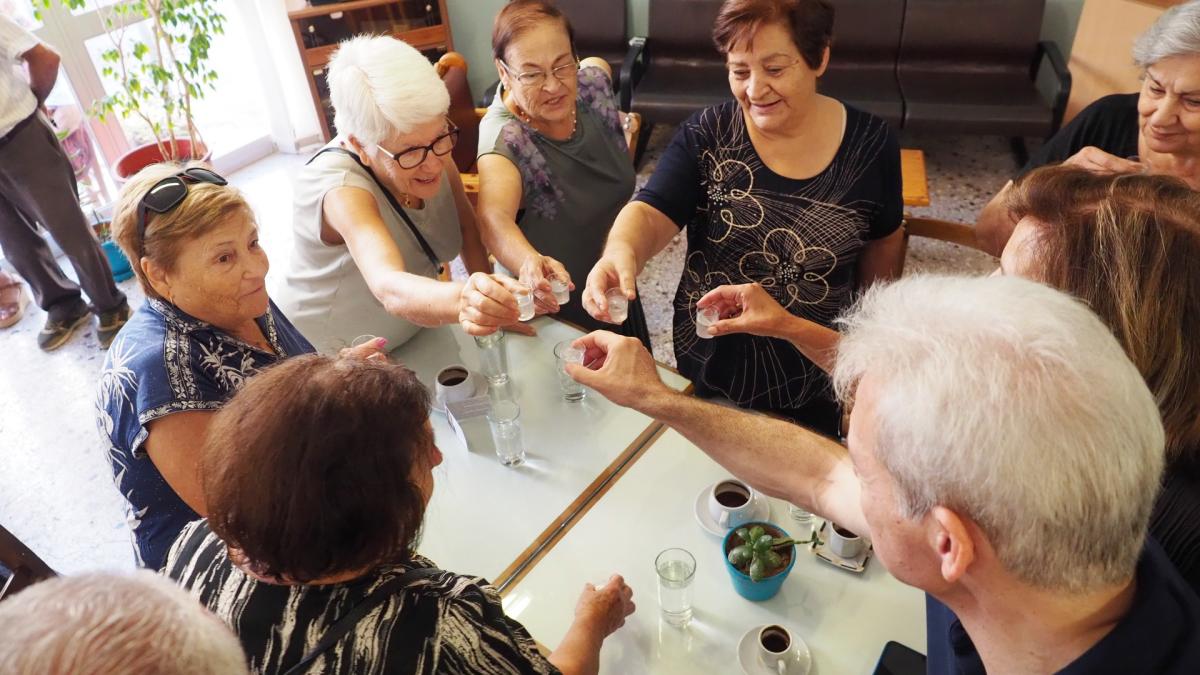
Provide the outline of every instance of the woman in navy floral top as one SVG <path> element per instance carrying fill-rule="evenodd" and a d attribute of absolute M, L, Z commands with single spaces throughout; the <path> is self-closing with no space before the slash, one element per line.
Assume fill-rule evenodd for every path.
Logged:
<path fill-rule="evenodd" d="M 572 281 L 582 290 L 583 280 L 598 259 L 611 223 L 633 193 L 635 176 L 625 133 L 625 120 L 614 97 L 609 64 L 600 58 L 577 60 L 571 26 L 560 10 L 544 0 L 519 0 L 506 5 L 497 16 L 493 36 L 493 51 L 502 86 L 480 124 L 479 155 L 480 190 L 478 211 L 484 242 L 499 262 L 535 289 L 539 307 L 587 329 L 613 327 L 593 319 L 583 308 L 578 296 L 561 307 L 551 292 L 547 277 L 554 274 Z M 641 305 L 633 302 L 621 330 L 650 344 Z"/>
<path fill-rule="evenodd" d="M 268 298 L 264 282 L 269 263 L 259 244 L 254 214 L 238 191 L 210 172 L 165 164 L 148 167 L 133 178 L 122 191 L 112 229 L 119 244 L 131 261 L 147 300 L 118 334 L 105 360 L 97 393 L 98 425 L 108 444 L 108 454 L 117 486 L 127 501 L 139 564 L 160 568 L 169 546 L 185 525 L 205 513 L 194 464 L 212 415 L 251 375 L 283 358 L 314 350 Z M 181 199 L 170 207 L 172 193 Z"/>

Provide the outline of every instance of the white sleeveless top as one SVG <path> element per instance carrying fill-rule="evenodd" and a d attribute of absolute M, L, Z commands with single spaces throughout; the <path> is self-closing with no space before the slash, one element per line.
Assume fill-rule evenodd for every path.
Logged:
<path fill-rule="evenodd" d="M 275 300 L 286 316 L 321 353 L 335 353 L 361 335 L 373 335 L 388 339 L 387 350 L 395 349 L 420 330 L 418 325 L 389 314 L 373 294 L 345 244 L 330 245 L 321 240 L 323 198 L 330 190 L 341 187 L 354 187 L 366 190 L 375 197 L 381 217 L 402 254 L 406 272 L 435 279 L 439 273 L 405 222 L 397 215 L 388 199 L 369 174 L 350 157 L 340 153 L 324 153 L 299 170 L 294 182 L 293 250 L 283 287 Z M 441 262 L 448 261 L 458 255 L 462 245 L 461 229 L 448 175 L 443 177 L 439 192 L 420 209 L 404 209 Z M 338 147 L 338 138 L 325 147 Z"/>

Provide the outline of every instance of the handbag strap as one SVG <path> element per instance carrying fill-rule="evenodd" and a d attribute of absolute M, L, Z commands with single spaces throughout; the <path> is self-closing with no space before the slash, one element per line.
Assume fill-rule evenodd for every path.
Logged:
<path fill-rule="evenodd" d="M 319 656 L 330 649 L 369 613 L 400 590 L 416 581 L 431 578 L 444 572 L 437 568 L 418 568 L 409 570 L 397 577 L 391 579 L 377 587 L 374 591 L 362 600 L 325 632 L 319 641 L 304 655 L 300 661 L 286 671 L 283 675 L 297 675 L 305 671 L 310 664 Z"/>
<path fill-rule="evenodd" d="M 399 203 L 391 192 L 379 179 L 372 169 L 362 162 L 361 158 L 356 154 L 340 147 L 325 147 L 312 156 L 305 165 L 310 164 L 318 157 L 327 153 L 341 154 L 350 158 L 368 174 L 388 201 L 394 211 L 405 223 L 418 242 L 424 253 L 439 274 L 443 273 L 443 266 L 430 245 L 410 217 Z"/>

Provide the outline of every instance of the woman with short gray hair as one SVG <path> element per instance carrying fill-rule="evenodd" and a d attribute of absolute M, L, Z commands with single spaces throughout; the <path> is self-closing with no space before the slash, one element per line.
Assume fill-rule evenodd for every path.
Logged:
<path fill-rule="evenodd" d="M 335 353 L 365 334 L 384 339 L 389 350 L 398 347 L 423 327 L 459 322 L 468 333 L 482 336 L 518 320 L 514 280 L 490 275 L 490 265 L 457 169 L 450 157 L 459 131 L 447 117 L 450 96 L 431 63 L 418 50 L 394 38 L 360 36 L 342 44 L 329 65 L 328 78 L 338 134 L 297 173 L 294 186 L 293 254 L 280 292 L 281 308 L 321 352 Z M 443 263 L 460 254 L 471 276 L 464 282 L 439 281 Z"/>
<path fill-rule="evenodd" d="M 1017 178 L 1041 166 L 1062 162 L 1102 173 L 1147 172 L 1174 176 L 1183 180 L 1194 189 L 1200 189 L 1200 0 L 1190 0 L 1167 10 L 1135 41 L 1132 60 L 1142 71 L 1142 87 L 1138 93 L 1108 95 L 1093 102 L 1034 153 Z M 999 257 L 1016 224 L 1007 208 L 1007 195 L 1012 185 L 1011 180 L 982 210 L 977 223 L 977 237 L 986 250 Z"/>

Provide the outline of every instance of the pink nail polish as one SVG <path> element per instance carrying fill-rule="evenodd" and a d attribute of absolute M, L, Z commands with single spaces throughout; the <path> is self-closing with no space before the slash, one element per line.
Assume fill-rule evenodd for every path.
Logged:
<path fill-rule="evenodd" d="M 388 339 L 380 337 L 376 339 L 376 348 L 380 349 L 384 348 L 388 343 Z"/>

